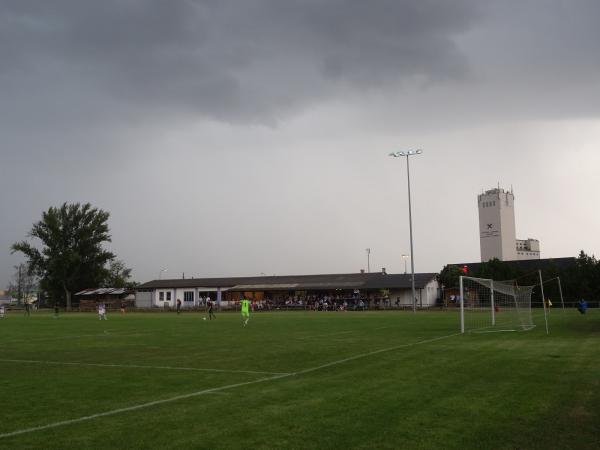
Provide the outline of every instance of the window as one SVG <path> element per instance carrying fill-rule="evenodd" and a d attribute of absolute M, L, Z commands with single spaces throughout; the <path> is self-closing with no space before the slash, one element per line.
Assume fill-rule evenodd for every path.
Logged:
<path fill-rule="evenodd" d="M 164 301 L 164 292 L 160 291 L 162 292 L 159 292 L 159 301 Z"/>
<path fill-rule="evenodd" d="M 194 291 L 184 291 L 184 302 L 193 302 L 194 300 Z"/>
<path fill-rule="evenodd" d="M 167 292 L 166 295 L 166 301 L 171 301 L 171 292 Z"/>

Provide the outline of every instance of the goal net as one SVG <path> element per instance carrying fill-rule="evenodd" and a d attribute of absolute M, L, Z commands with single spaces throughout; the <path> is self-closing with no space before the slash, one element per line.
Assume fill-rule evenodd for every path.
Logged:
<path fill-rule="evenodd" d="M 487 279 L 462 276 L 460 282 L 461 332 L 483 332 L 506 331 L 528 330 L 534 327 L 531 308 L 531 301 L 533 286 L 518 286 L 509 281 L 498 281 Z"/>

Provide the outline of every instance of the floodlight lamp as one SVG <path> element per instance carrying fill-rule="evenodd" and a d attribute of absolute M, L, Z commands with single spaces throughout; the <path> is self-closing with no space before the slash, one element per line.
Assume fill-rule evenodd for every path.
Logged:
<path fill-rule="evenodd" d="M 402 156 L 400 152 L 393 152 L 388 154 L 390 155 L 388 156 L 397 157 Z"/>
<path fill-rule="evenodd" d="M 423 150 L 421 149 L 417 149 L 416 152 L 416 154 L 422 154 L 423 152 Z"/>

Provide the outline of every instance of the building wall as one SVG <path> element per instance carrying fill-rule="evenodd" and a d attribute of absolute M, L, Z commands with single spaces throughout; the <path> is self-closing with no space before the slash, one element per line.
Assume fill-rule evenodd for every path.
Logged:
<path fill-rule="evenodd" d="M 540 245 L 538 240 L 529 238 L 525 240 L 516 240 L 516 233 L 514 207 L 514 194 L 497 187 L 478 196 L 481 258 L 482 263 L 494 258 L 504 261 L 517 260 L 540 259 Z"/>
<path fill-rule="evenodd" d="M 213 302 L 217 302 L 219 299 L 218 289 L 214 288 L 196 287 L 187 287 L 185 288 L 175 288 L 171 289 L 165 288 L 161 289 L 157 289 L 153 292 L 152 299 L 152 305 L 158 307 L 166 307 L 175 308 L 177 303 L 177 299 L 181 299 L 182 307 L 188 309 L 206 305 L 200 302 L 200 298 L 201 296 L 204 300 L 208 294 Z M 186 298 L 191 298 L 191 301 L 186 301 Z M 161 299 L 161 292 L 162 294 L 163 301 Z M 191 293 L 187 295 L 186 293 Z"/>
<path fill-rule="evenodd" d="M 176 301 L 175 297 L 176 291 L 175 289 L 158 289 L 154 291 L 154 297 L 153 302 L 154 306 L 163 307 L 174 307 Z"/>
<path fill-rule="evenodd" d="M 417 307 L 430 307 L 435 306 L 439 295 L 439 285 L 437 280 L 432 280 L 422 289 L 416 289 Z M 399 306 L 404 307 L 412 306 L 412 288 L 406 288 L 404 289 L 391 289 L 389 294 L 391 305 L 394 306 L 399 299 Z"/>
<path fill-rule="evenodd" d="M 166 308 L 175 308 L 177 299 L 181 299 L 183 308 L 193 308 L 201 306 L 199 300 L 200 294 L 203 298 L 208 294 L 213 302 L 219 303 L 219 293 L 217 288 L 210 288 L 196 287 L 194 288 L 165 288 L 157 289 L 151 292 L 138 291 L 136 295 L 136 306 L 141 307 L 150 307 L 146 305 L 150 303 L 153 307 Z M 429 307 L 435 305 L 439 294 L 439 286 L 437 280 L 433 279 L 422 289 L 416 288 L 417 307 Z M 390 289 L 389 295 L 391 305 L 394 306 L 398 298 L 400 306 L 412 306 L 412 290 L 410 287 L 401 289 Z M 185 292 L 193 292 L 193 301 L 185 302 Z M 221 306 L 227 308 L 230 302 L 222 300 Z"/>
<path fill-rule="evenodd" d="M 479 223 L 480 237 L 481 260 L 485 262 L 496 257 L 500 260 L 513 260 L 517 259 L 515 218 L 514 211 L 514 194 L 499 188 L 486 191 L 485 193 L 478 196 Z"/>
<path fill-rule="evenodd" d="M 516 240 L 517 255 L 517 259 L 519 260 L 540 259 L 540 245 L 538 240 L 529 238 L 526 240 Z"/>
<path fill-rule="evenodd" d="M 137 291 L 135 298 L 135 304 L 137 308 L 150 308 L 155 305 L 153 303 L 154 292 L 148 291 Z"/>

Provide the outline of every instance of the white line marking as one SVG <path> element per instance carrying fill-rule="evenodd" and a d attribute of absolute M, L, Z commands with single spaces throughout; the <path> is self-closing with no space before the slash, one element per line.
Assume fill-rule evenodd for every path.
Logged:
<path fill-rule="evenodd" d="M 289 373 L 260 371 L 219 369 L 209 368 L 177 367 L 178 366 L 153 366 L 129 364 L 125 365 L 119 364 L 74 362 L 51 361 L 37 360 L 10 359 L 0 359 L 0 362 L 15 363 L 45 364 L 50 365 L 90 366 L 95 367 L 118 368 L 134 368 L 149 369 L 172 370 L 190 371 L 209 372 L 232 373 L 243 373 L 269 375 L 289 375 Z"/>
<path fill-rule="evenodd" d="M 344 334 L 354 333 L 354 331 L 342 331 L 344 332 L 339 332 L 323 334 L 314 335 L 304 336 L 298 337 L 298 339 L 309 339 L 319 337 L 326 337 Z"/>
<path fill-rule="evenodd" d="M 369 352 L 357 355 L 325 364 L 296 372 L 266 377 L 251 381 L 233 384 L 215 388 L 208 389 L 186 394 L 127 407 L 117 409 L 100 413 L 62 421 L 1 434 L 0 439 L 72 424 L 94 419 L 137 410 L 199 396 L 250 385 L 304 374 L 341 364 L 350 361 L 381 353 L 432 342 L 456 336 L 463 333 L 455 333 L 449 335 L 406 344 L 399 345 Z"/>
<path fill-rule="evenodd" d="M 74 335 L 55 337 L 39 338 L 35 338 L 23 340 L 3 341 L 3 344 L 23 343 L 36 342 L 40 341 L 44 342 L 46 341 L 75 339 L 85 337 L 114 337 L 129 336 L 146 335 L 150 333 L 143 333 L 139 332 L 133 333 L 120 333 L 122 334 L 107 333 L 105 330 L 103 333 L 97 334 Z"/>
<path fill-rule="evenodd" d="M 456 333 L 444 336 L 411 343 L 399 345 L 378 350 L 373 351 L 366 353 L 357 355 L 340 360 L 328 363 L 315 367 L 302 370 L 297 372 L 291 375 L 298 375 L 308 373 L 347 362 L 373 355 L 399 349 L 432 342 L 444 339 L 455 336 L 461 335 L 461 333 Z"/>
<path fill-rule="evenodd" d="M 150 407 L 203 395 L 216 393 L 225 390 L 249 385 L 277 379 L 290 376 L 292 374 L 286 374 L 270 377 L 262 378 L 252 381 L 233 384 L 215 388 L 208 389 L 191 393 L 145 403 L 136 405 L 129 407 L 121 408 L 105 412 L 62 421 L 40 426 L 19 430 L 7 433 L 0 434 L 0 439 L 28 433 L 76 423 L 103 417 Z"/>

